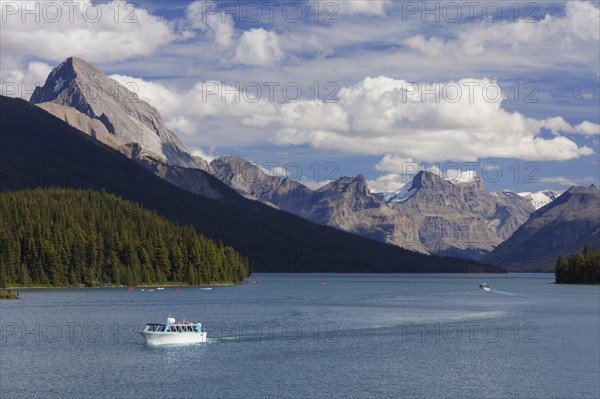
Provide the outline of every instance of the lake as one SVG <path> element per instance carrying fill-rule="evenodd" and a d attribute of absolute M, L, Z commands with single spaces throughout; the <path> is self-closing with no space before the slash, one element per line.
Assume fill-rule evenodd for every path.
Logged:
<path fill-rule="evenodd" d="M 250 278 L 255 284 L 204 289 L 193 287 L 148 291 L 120 289 L 49 289 L 19 290 L 25 299 L 0 302 L 0 397 L 5 398 L 163 398 L 263 398 L 399 397 L 506 398 L 515 397 L 600 398 L 600 286 L 554 285 L 552 274 L 456 275 L 318 275 L 255 274 Z M 147 322 L 164 322 L 168 316 L 203 322 L 209 336 L 209 343 L 190 346 L 148 347 L 138 333 Z M 482 292 L 477 285 L 484 281 L 489 283 L 493 292 Z"/>

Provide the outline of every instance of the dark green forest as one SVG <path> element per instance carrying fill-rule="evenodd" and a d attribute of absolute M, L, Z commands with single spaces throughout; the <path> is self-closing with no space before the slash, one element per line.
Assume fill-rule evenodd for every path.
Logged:
<path fill-rule="evenodd" d="M 245 280 L 249 272 L 248 260 L 221 242 L 215 242 L 197 233 L 193 227 L 181 227 L 135 203 L 126 201 L 114 195 L 102 191 L 49 188 L 0 193 L 0 287 L 11 286 L 78 286 L 158 284 L 171 282 L 188 284 L 237 283 Z"/>
<path fill-rule="evenodd" d="M 600 250 L 590 251 L 587 244 L 583 247 L 583 252 L 570 255 L 567 259 L 561 254 L 557 260 L 555 273 L 556 279 L 556 283 L 578 284 L 600 284 Z"/>

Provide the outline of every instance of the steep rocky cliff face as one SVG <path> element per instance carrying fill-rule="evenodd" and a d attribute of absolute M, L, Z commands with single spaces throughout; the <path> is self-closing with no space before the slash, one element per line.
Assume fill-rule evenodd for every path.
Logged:
<path fill-rule="evenodd" d="M 225 156 L 216 159 L 211 162 L 209 167 L 213 175 L 246 197 L 258 200 L 290 212 L 295 213 L 294 210 L 308 207 L 314 193 L 310 189 L 299 183 L 291 179 L 275 176 L 271 176 L 263 171 L 260 167 L 237 156 Z"/>
<path fill-rule="evenodd" d="M 50 73 L 44 86 L 36 88 L 30 100 L 33 104 L 52 103 L 73 108 L 95 121 L 99 122 L 103 125 L 113 141 L 123 145 L 130 143 L 138 143 L 144 150 L 148 156 L 169 165 L 192 168 L 199 168 L 198 164 L 174 133 L 167 128 L 156 109 L 142 100 L 134 93 L 81 59 L 71 56 Z M 103 139 L 107 136 L 103 134 L 98 139 Z M 49 111 L 54 110 L 48 106 Z"/>
<path fill-rule="evenodd" d="M 493 249 L 508 237 L 528 219 L 534 208 L 527 200 L 517 195 L 500 195 L 487 192 L 480 178 L 464 183 L 453 183 L 443 179 L 436 174 L 428 172 L 420 172 L 414 178 L 408 190 L 412 195 L 404 201 L 391 203 L 390 206 L 404 215 L 417 222 L 420 242 L 431 251 L 437 253 L 449 253 L 454 255 L 478 258 Z"/>
<path fill-rule="evenodd" d="M 428 253 L 429 249 L 422 246 L 419 241 L 415 222 L 398 212 L 390 208 L 370 192 L 366 180 L 362 174 L 354 178 L 343 177 L 323 187 L 316 191 L 318 201 L 316 201 L 308 216 L 318 219 L 320 223 L 329 225 L 382 241 L 422 252 Z"/>
<path fill-rule="evenodd" d="M 203 158 L 192 156 L 175 134 L 167 128 L 160 115 L 154 107 L 142 100 L 134 93 L 81 59 L 72 57 L 63 62 L 51 72 L 43 86 L 35 89 L 30 101 L 78 129 L 149 168 L 167 180 L 191 191 L 213 198 L 222 198 L 221 193 L 209 184 L 210 178 L 204 175 L 208 168 L 208 163 Z"/>

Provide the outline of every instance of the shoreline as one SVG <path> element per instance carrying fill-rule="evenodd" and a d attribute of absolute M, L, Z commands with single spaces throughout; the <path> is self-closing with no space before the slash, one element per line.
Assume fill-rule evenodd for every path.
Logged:
<path fill-rule="evenodd" d="M 6 292 L 4 289 L 0 290 L 0 300 L 16 300 L 21 299 L 21 297 L 19 293 L 14 293 L 9 289 L 6 290 Z"/>
<path fill-rule="evenodd" d="M 105 286 L 85 287 L 63 286 L 14 286 L 8 287 L 5 289 L 16 290 L 25 290 L 48 289 L 109 289 L 148 288 L 154 288 L 163 287 L 176 288 L 195 287 L 202 288 L 209 287 L 234 286 L 248 284 L 245 282 L 243 283 L 218 283 L 199 285 L 173 284 L 174 283 L 166 284 L 145 285 L 127 286 Z"/>

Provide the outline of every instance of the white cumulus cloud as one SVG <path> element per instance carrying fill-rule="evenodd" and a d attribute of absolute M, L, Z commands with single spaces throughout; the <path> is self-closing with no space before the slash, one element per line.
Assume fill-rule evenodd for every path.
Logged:
<path fill-rule="evenodd" d="M 137 56 L 150 55 L 158 48 L 175 40 L 177 37 L 169 23 L 141 8 L 137 8 L 131 3 L 116 1 L 109 3 L 98 3 L 85 0 L 70 2 L 11 1 L 1 0 L 2 35 L 0 39 L 2 56 L 29 55 L 54 61 L 61 61 L 71 56 L 78 56 L 90 62 L 106 62 L 122 60 Z"/>
<path fill-rule="evenodd" d="M 385 15 L 387 7 L 388 7 L 392 4 L 392 0 L 344 0 L 331 3 L 336 5 L 340 14 L 350 14 L 373 15 L 378 16 Z M 331 6 L 326 10 L 333 12 Z"/>
<path fill-rule="evenodd" d="M 262 28 L 246 30 L 241 36 L 235 52 L 235 61 L 248 65 L 272 65 L 280 61 L 283 57 L 283 52 L 280 47 L 278 35 L 272 31 L 268 31 Z"/>
<path fill-rule="evenodd" d="M 379 171 L 402 172 L 392 166 L 414 159 L 431 161 L 470 161 L 490 157 L 535 160 L 567 160 L 595 153 L 591 148 L 579 145 L 562 134 L 587 134 L 598 126 L 588 122 L 572 125 L 560 117 L 542 120 L 527 117 L 518 112 L 504 110 L 502 105 L 503 93 L 497 82 L 487 79 L 464 79 L 457 82 L 435 83 L 412 83 L 383 76 L 365 79 L 351 86 L 340 88 L 338 103 L 306 100 L 284 103 L 269 101 L 264 97 L 251 101 L 236 89 L 218 82 L 201 82 L 184 91 L 162 85 L 124 76 L 112 76 L 122 83 L 134 83 L 141 98 L 156 106 L 172 128 L 187 134 L 205 137 L 209 134 L 219 142 L 263 143 L 267 140 L 279 145 L 309 145 L 317 149 L 357 155 L 376 155 L 384 157 L 377 167 Z M 214 123 L 219 132 L 212 132 L 208 123 Z M 551 130 L 552 135 L 544 134 L 544 129 Z"/>
<path fill-rule="evenodd" d="M 464 79 L 457 82 L 435 83 L 413 83 L 381 76 L 374 78 L 367 78 L 352 86 L 342 88 L 339 93 L 341 111 L 338 117 L 345 115 L 347 119 L 337 121 L 348 125 L 347 129 L 335 129 L 329 120 L 329 128 L 307 129 L 297 124 L 282 125 L 283 118 L 272 117 L 282 128 L 278 130 L 273 140 L 276 144 L 308 144 L 316 148 L 365 155 L 382 155 L 392 153 L 404 158 L 435 160 L 475 160 L 482 157 L 517 158 L 533 160 L 565 160 L 593 154 L 589 147 L 579 147 L 575 142 L 559 134 L 563 132 L 569 133 L 586 132 L 589 128 L 588 124 L 573 126 L 565 122 L 557 125 L 556 119 L 540 120 L 526 117 L 518 112 L 509 112 L 502 107 L 503 97 L 502 91 L 498 83 L 487 79 Z M 540 131 L 544 128 L 551 129 L 557 136 L 549 138 L 543 137 Z M 305 113 L 304 118 L 312 118 L 311 113 Z M 284 113 L 281 105 L 278 116 Z"/>
<path fill-rule="evenodd" d="M 593 2 L 570 1 L 565 4 L 564 16 L 547 15 L 539 21 L 524 19 L 513 21 L 501 21 L 494 23 L 484 21 L 467 25 L 456 32 L 452 30 L 450 39 L 434 36 L 426 37 L 421 33 L 402 40 L 404 45 L 425 55 L 430 56 L 458 57 L 487 55 L 500 59 L 507 57 L 522 57 L 526 59 L 537 59 L 537 62 L 546 59 L 550 61 L 566 60 L 571 63 L 582 62 L 595 55 L 589 51 L 590 45 L 597 46 L 600 39 L 600 10 Z"/>

